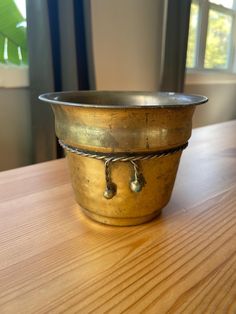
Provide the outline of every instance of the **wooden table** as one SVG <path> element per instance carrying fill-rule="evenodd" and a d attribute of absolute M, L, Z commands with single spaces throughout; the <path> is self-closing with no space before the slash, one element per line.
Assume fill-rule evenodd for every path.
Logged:
<path fill-rule="evenodd" d="M 0 173 L 0 313 L 109 313 L 236 313 L 236 120 L 225 123 L 194 130 L 188 149 L 184 152 L 171 201 L 160 218 L 144 225 L 133 227 L 110 227 L 93 222 L 84 216 L 80 211 L 74 200 L 64 159 L 7 171 Z"/>

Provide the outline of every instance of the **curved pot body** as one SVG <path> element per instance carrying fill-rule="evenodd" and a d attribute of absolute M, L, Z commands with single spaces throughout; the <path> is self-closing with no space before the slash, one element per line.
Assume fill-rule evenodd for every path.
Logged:
<path fill-rule="evenodd" d="M 51 103 L 55 116 L 56 133 L 66 151 L 73 187 L 77 201 L 88 216 L 100 222 L 115 225 L 134 225 L 148 221 L 158 215 L 170 199 L 182 151 L 191 135 L 192 127 L 192 118 L 196 105 L 207 101 L 206 97 L 171 93 L 119 92 L 72 92 L 48 94 L 42 95 L 40 99 Z"/>

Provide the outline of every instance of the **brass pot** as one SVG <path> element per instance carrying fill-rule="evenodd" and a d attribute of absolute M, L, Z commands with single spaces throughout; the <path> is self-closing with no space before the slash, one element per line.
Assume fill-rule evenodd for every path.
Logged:
<path fill-rule="evenodd" d="M 207 98 L 202 96 L 169 93 L 143 92 L 81 91 L 69 92 L 53 93 L 41 95 L 39 99 L 51 103 L 55 116 L 56 133 L 66 153 L 76 200 L 86 214 L 93 219 L 106 224 L 125 226 L 138 224 L 146 222 L 157 216 L 170 199 L 182 151 L 186 146 L 192 130 L 192 118 L 196 105 L 207 102 Z"/>

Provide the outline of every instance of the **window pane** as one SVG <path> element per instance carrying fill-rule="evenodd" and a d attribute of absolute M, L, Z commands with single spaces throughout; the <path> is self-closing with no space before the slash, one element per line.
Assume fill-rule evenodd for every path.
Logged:
<path fill-rule="evenodd" d="M 204 68 L 221 69 L 225 69 L 228 67 L 230 50 L 231 44 L 231 38 L 232 18 L 231 16 L 214 10 L 210 10 L 209 13 L 208 29 L 207 36 L 205 57 Z"/>
<path fill-rule="evenodd" d="M 234 0 L 210 0 L 211 3 L 214 3 L 218 5 L 221 5 L 227 8 L 233 8 Z"/>
<path fill-rule="evenodd" d="M 188 42 L 187 55 L 187 60 L 186 64 L 188 68 L 192 68 L 195 66 L 196 52 L 197 35 L 198 21 L 199 7 L 197 4 L 193 3 L 191 5 L 190 21 L 189 26 Z"/>

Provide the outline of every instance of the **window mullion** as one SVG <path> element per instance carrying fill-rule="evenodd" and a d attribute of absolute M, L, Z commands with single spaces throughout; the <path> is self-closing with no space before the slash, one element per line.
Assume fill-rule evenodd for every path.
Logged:
<path fill-rule="evenodd" d="M 236 14 L 234 14 L 233 18 L 231 34 L 231 43 L 229 60 L 228 69 L 229 70 L 231 69 L 232 72 L 236 72 L 236 62 L 235 58 L 236 46 L 236 29 L 235 31 L 236 23 Z"/>
<path fill-rule="evenodd" d="M 236 41 L 236 13 L 234 12 L 232 27 L 232 40 L 231 57 L 231 61 L 230 59 L 231 65 L 231 71 L 234 73 L 236 73 Z M 236 0 L 234 0 L 233 3 L 233 7 L 234 11 L 235 11 L 236 11 L 236 6 Z"/>
<path fill-rule="evenodd" d="M 200 7 L 199 14 L 199 23 L 200 27 L 198 29 L 199 31 L 198 36 L 197 53 L 198 51 L 197 60 L 197 64 L 196 62 L 197 67 L 199 70 L 203 70 L 204 68 L 205 51 L 206 47 L 206 43 L 208 24 L 209 6 L 209 2 L 206 0 L 202 0 L 204 1 L 200 1 L 200 4 L 199 9 Z"/>
<path fill-rule="evenodd" d="M 227 15 L 232 15 L 234 14 L 234 10 L 229 8 L 224 7 L 224 6 L 213 3 L 209 3 L 209 5 L 211 8 L 212 9 Z"/>

